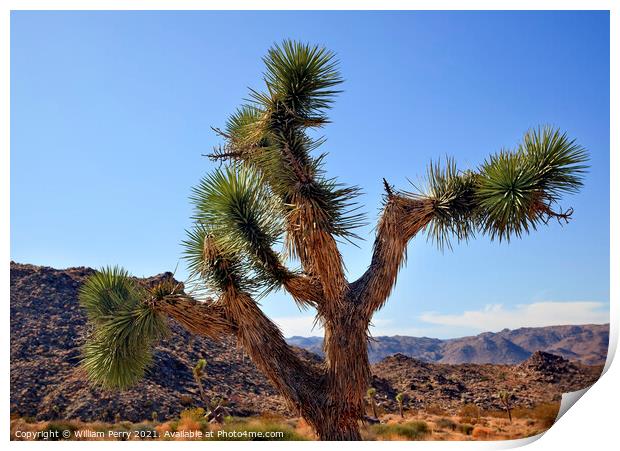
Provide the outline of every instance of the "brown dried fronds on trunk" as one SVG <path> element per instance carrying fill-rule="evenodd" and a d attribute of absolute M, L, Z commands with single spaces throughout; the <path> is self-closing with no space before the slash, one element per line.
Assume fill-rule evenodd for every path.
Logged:
<path fill-rule="evenodd" d="M 408 242 L 432 220 L 433 214 L 433 205 L 431 200 L 391 193 L 387 197 L 385 206 L 378 224 L 371 263 L 367 271 L 357 280 L 351 284 L 352 294 L 361 306 L 364 317 L 369 320 L 374 312 L 383 306 L 391 292 L 396 282 L 399 270 L 406 260 L 406 250 Z"/>
<path fill-rule="evenodd" d="M 362 316 L 358 314 L 355 305 L 347 302 L 346 309 L 337 317 L 326 320 L 324 325 L 325 331 L 324 348 L 328 379 L 328 404 L 330 409 L 337 413 L 337 417 L 362 419 L 364 412 L 364 401 L 363 396 L 370 380 L 370 369 L 367 351 L 368 334 L 367 330 L 368 324 Z M 342 403 L 342 399 L 346 399 L 347 403 Z"/>
<path fill-rule="evenodd" d="M 299 275 L 287 279 L 283 282 L 283 286 L 301 308 L 312 307 L 319 309 L 323 303 L 324 297 L 322 286 L 318 278 L 305 275 Z"/>
<path fill-rule="evenodd" d="M 239 343 L 261 372 L 268 378 L 294 411 L 299 411 L 303 417 L 310 420 L 320 418 L 321 403 L 320 388 L 324 377 L 318 369 L 300 359 L 286 342 L 280 330 L 262 311 L 250 296 L 231 288 L 223 294 L 221 300 L 225 308 L 227 315 L 237 326 L 236 336 Z"/>
<path fill-rule="evenodd" d="M 216 339 L 226 335 L 234 334 L 238 327 L 228 318 L 223 305 L 219 302 L 210 300 L 206 302 L 200 302 L 185 294 L 168 295 L 154 304 L 155 309 L 171 317 L 190 332 Z"/>
<path fill-rule="evenodd" d="M 308 275 L 318 277 L 322 286 L 326 301 L 338 305 L 347 286 L 344 270 L 344 263 L 336 242 L 333 236 L 326 230 L 328 221 L 321 210 L 314 205 L 312 201 L 299 195 L 294 201 L 295 208 L 289 214 L 287 218 L 287 246 L 291 254 L 299 257 L 304 270 Z"/>

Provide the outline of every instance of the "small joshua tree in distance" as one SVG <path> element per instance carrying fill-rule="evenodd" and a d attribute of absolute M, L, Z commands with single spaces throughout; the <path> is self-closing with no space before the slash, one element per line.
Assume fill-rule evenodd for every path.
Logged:
<path fill-rule="evenodd" d="M 209 403 L 206 397 L 202 383 L 202 378 L 206 365 L 206 361 L 204 358 L 200 358 L 192 370 L 194 379 L 198 387 L 199 391 L 200 397 L 203 403 L 208 406 Z"/>
<path fill-rule="evenodd" d="M 323 440 L 360 440 L 359 422 L 364 418 L 366 390 L 370 383 L 370 367 L 367 350 L 369 327 L 374 314 L 387 302 L 405 260 L 408 243 L 419 234 L 425 234 L 441 248 L 482 235 L 501 242 L 522 237 L 553 219 L 567 222 L 574 211 L 558 209 L 562 195 L 576 192 L 581 187 L 588 153 L 559 129 L 545 127 L 529 130 L 515 148 L 494 153 L 476 167 L 459 170 L 454 159 L 429 164 L 425 185 L 413 192 L 395 188 L 384 179 L 385 195 L 376 228 L 371 260 L 366 271 L 355 281 L 348 280 L 337 240 L 356 240 L 356 228 L 366 221 L 355 205 L 358 188 L 341 184 L 324 173 L 325 154 L 315 153 L 323 141 L 312 137 L 311 131 L 329 123 L 327 114 L 342 82 L 335 54 L 325 48 L 292 41 L 273 46 L 265 55 L 264 90 L 250 90 L 250 100 L 231 115 L 223 129 L 216 129 L 223 142 L 210 157 L 223 165 L 204 178 L 193 190 L 194 222 L 185 242 L 185 255 L 195 290 L 188 295 L 169 283 L 151 289 L 143 288 L 121 268 L 106 268 L 90 277 L 81 289 L 81 301 L 95 329 L 85 347 L 84 366 L 91 380 L 107 387 L 125 388 L 139 380 L 150 363 L 154 344 L 168 331 L 167 318 L 173 319 L 193 334 L 217 339 L 232 337 L 295 412 L 299 412 Z M 258 300 L 277 288 L 286 291 L 301 308 L 313 308 L 318 323 L 324 328 L 324 364 L 318 367 L 302 359 L 287 343 L 278 327 L 262 312 Z M 288 267 L 293 256 L 301 267 Z"/>
<path fill-rule="evenodd" d="M 402 393 L 398 393 L 396 396 L 396 400 L 398 404 L 399 410 L 399 411 L 401 418 L 404 418 L 404 412 L 403 407 L 404 399 L 405 395 Z"/>
<path fill-rule="evenodd" d="M 374 418 L 378 418 L 377 411 L 375 396 L 376 396 L 376 389 L 371 387 L 367 391 L 367 395 L 372 408 Z"/>
<path fill-rule="evenodd" d="M 498 392 L 498 397 L 504 409 L 507 413 L 509 420 L 510 423 L 512 423 L 512 416 L 511 412 L 512 408 L 511 401 L 511 395 L 508 391 L 504 390 L 502 390 Z"/>

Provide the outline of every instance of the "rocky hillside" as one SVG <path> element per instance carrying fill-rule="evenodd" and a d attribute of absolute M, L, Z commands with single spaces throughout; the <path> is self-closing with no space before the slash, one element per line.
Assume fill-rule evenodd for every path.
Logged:
<path fill-rule="evenodd" d="M 125 392 L 103 391 L 90 385 L 80 368 L 81 349 L 88 331 L 85 315 L 78 303 L 78 287 L 93 270 L 88 268 L 73 268 L 62 270 L 23 264 L 11 263 L 10 291 L 11 335 L 11 414 L 39 419 L 64 418 L 78 418 L 86 421 L 99 420 L 111 421 L 118 417 L 125 420 L 138 421 L 150 418 L 155 411 L 160 419 L 176 417 L 181 410 L 198 403 L 198 389 L 192 376 L 192 366 L 202 357 L 209 362 L 203 384 L 210 397 L 227 397 L 234 415 L 251 415 L 263 412 L 277 412 L 288 415 L 285 404 L 254 366 L 232 342 L 214 342 L 201 338 L 192 339 L 179 327 L 172 323 L 173 335 L 157 347 L 153 366 L 140 384 Z M 380 405 L 389 410 L 395 409 L 394 397 L 400 390 L 410 395 L 412 406 L 422 407 L 439 404 L 448 409 L 456 409 L 466 401 L 488 406 L 500 386 L 515 390 L 517 405 L 532 405 L 542 400 L 552 400 L 565 391 L 576 390 L 594 383 L 602 367 L 589 367 L 544 353 L 536 353 L 518 366 L 498 365 L 452 365 L 427 363 L 400 354 L 388 358 L 373 366 L 373 384 L 377 389 Z M 303 358 L 318 359 L 314 354 L 298 349 Z"/>
<path fill-rule="evenodd" d="M 560 401 L 562 393 L 578 390 L 592 385 L 600 375 L 603 366 L 591 366 L 569 361 L 559 356 L 537 351 L 525 361 L 518 365 L 474 364 L 440 364 L 424 362 L 401 354 L 397 354 L 386 358 L 373 366 L 373 384 L 377 389 L 382 404 L 390 410 L 397 408 L 394 399 L 396 392 L 403 392 L 408 399 L 409 407 L 416 409 L 438 408 L 453 413 L 457 412 L 465 404 L 473 404 L 483 409 L 495 410 L 502 409 L 496 394 L 502 389 L 510 392 L 513 405 L 528 408 L 544 402 Z"/>
<path fill-rule="evenodd" d="M 198 389 L 192 375 L 192 367 L 201 357 L 208 361 L 207 375 L 202 383 L 210 396 L 225 396 L 230 400 L 234 412 L 239 415 L 259 413 L 264 410 L 286 412 L 285 405 L 266 380 L 232 343 L 218 343 L 202 338 L 191 339 L 180 326 L 172 323 L 173 335 L 157 347 L 153 366 L 144 381 L 135 387 L 122 393 L 104 391 L 90 386 L 80 368 L 81 350 L 87 331 L 86 317 L 78 302 L 78 287 L 93 270 L 88 268 L 72 268 L 65 270 L 11 263 L 10 294 L 11 326 L 11 412 L 40 419 L 59 417 L 70 418 L 113 420 L 118 412 L 123 419 L 136 421 L 148 418 L 156 411 L 161 418 L 174 416 L 198 400 Z"/>
<path fill-rule="evenodd" d="M 539 350 L 555 354 L 570 360 L 577 361 L 590 365 L 604 364 L 607 353 L 609 338 L 609 324 L 597 325 L 584 325 L 552 326 L 547 327 L 521 328 L 513 330 L 505 329 L 497 333 L 487 332 L 474 336 L 445 340 L 424 337 L 394 336 L 385 336 L 375 337 L 369 345 L 369 356 L 372 363 L 377 362 L 388 356 L 399 353 L 425 361 L 450 364 L 471 363 L 515 364 L 523 361 Z M 290 344 L 301 347 L 319 355 L 322 355 L 322 339 L 318 337 L 292 337 L 288 339 Z"/>

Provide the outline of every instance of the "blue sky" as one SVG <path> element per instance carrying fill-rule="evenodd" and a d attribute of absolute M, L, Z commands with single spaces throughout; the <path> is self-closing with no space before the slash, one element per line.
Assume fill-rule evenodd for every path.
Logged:
<path fill-rule="evenodd" d="M 609 297 L 609 14 L 602 12 L 12 12 L 11 29 L 11 258 L 16 261 L 58 267 L 120 264 L 136 275 L 149 275 L 178 267 L 177 275 L 186 276 L 180 243 L 190 223 L 191 206 L 187 200 L 191 187 L 214 166 L 202 155 L 219 142 L 209 126 L 220 126 L 247 95 L 247 87 L 261 88 L 261 57 L 271 44 L 287 37 L 324 45 L 337 52 L 346 83 L 331 113 L 332 124 L 325 128 L 328 172 L 344 182 L 361 186 L 365 194 L 360 198 L 371 224 L 359 232 L 368 241 L 342 247 L 351 280 L 362 274 L 370 258 L 373 226 L 380 208 L 383 176 L 402 189 L 410 186 L 408 180 L 419 181 L 429 160 L 452 154 L 462 168 L 474 167 L 490 153 L 514 146 L 528 128 L 547 123 L 561 127 L 591 151 L 591 168 L 582 191 L 562 203 L 575 208 L 574 221 L 562 228 L 555 222 L 522 240 L 500 245 L 484 237 L 442 253 L 420 235 L 409 246 L 408 260 L 389 303 L 376 317 L 373 333 L 449 337 L 506 327 L 607 321 Z M 265 310 L 290 334 L 310 335 L 311 312 L 299 312 L 288 296 L 278 294 L 261 301 Z"/>

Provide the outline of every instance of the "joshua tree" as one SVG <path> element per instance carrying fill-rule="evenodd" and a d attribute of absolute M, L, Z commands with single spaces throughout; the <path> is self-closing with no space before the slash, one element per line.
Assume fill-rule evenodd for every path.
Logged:
<path fill-rule="evenodd" d="M 193 376 L 199 389 L 200 397 L 202 401 L 208 406 L 209 402 L 206 397 L 202 383 L 201 379 L 206 365 L 206 359 L 199 359 L 197 363 L 193 369 Z"/>
<path fill-rule="evenodd" d="M 509 392 L 505 390 L 501 390 L 498 394 L 498 397 L 502 405 L 506 411 L 509 419 L 509 422 L 512 423 L 512 417 L 511 412 L 512 408 L 511 401 L 511 396 Z"/>
<path fill-rule="evenodd" d="M 581 185 L 588 153 L 561 131 L 547 127 L 528 131 L 515 149 L 496 152 L 476 167 L 459 171 L 453 159 L 429 165 L 425 186 L 407 191 L 399 190 L 383 179 L 385 193 L 368 270 L 358 279 L 348 282 L 337 239 L 356 240 L 355 229 L 365 220 L 353 204 L 359 189 L 341 184 L 325 175 L 323 164 L 325 154 L 314 154 L 323 141 L 308 133 L 328 123 L 327 112 L 342 81 L 334 54 L 324 48 L 288 41 L 271 48 L 265 57 L 264 91 L 250 90 L 250 100 L 229 117 L 224 129 L 215 129 L 223 141 L 210 157 L 221 165 L 193 189 L 194 225 L 185 242 L 185 255 L 195 288 L 189 295 L 169 281 L 150 289 L 140 287 L 123 269 L 107 268 L 93 275 L 82 289 L 81 298 L 95 329 L 85 348 L 84 365 L 93 381 L 109 387 L 125 387 L 140 379 L 150 361 L 153 345 L 166 332 L 168 316 L 194 334 L 212 338 L 233 337 L 289 404 L 313 426 L 321 439 L 360 439 L 359 421 L 364 415 L 364 397 L 370 376 L 367 348 L 370 319 L 387 301 L 404 261 L 408 243 L 422 231 L 442 248 L 481 235 L 504 241 L 527 234 L 553 218 L 566 223 L 573 212 L 554 209 L 562 194 L 576 192 Z M 257 300 L 277 288 L 288 292 L 300 308 L 312 308 L 324 330 L 324 362 L 320 367 L 304 360 L 288 345 L 279 329 L 262 311 Z M 292 270 L 286 264 L 293 257 L 301 266 Z M 283 253 L 274 249 L 283 242 Z"/>
<path fill-rule="evenodd" d="M 401 418 L 404 418 L 403 406 L 404 398 L 405 395 L 402 393 L 398 393 L 396 396 L 396 400 L 398 404 L 399 408 L 399 411 Z"/>
<path fill-rule="evenodd" d="M 378 418 L 376 404 L 375 400 L 376 390 L 375 388 L 369 388 L 367 391 L 367 396 L 371 405 L 373 413 L 374 418 Z"/>

